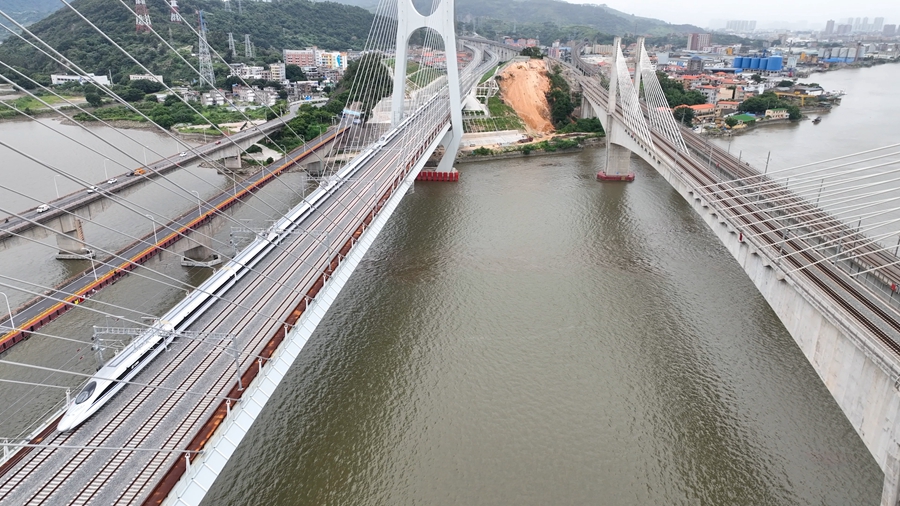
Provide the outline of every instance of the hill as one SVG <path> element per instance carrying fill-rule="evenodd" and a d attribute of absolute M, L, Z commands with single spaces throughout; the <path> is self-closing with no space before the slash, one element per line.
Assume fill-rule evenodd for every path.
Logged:
<path fill-rule="evenodd" d="M 282 49 L 315 45 L 327 49 L 362 49 L 373 19 L 372 14 L 361 8 L 330 2 L 312 2 L 304 0 L 281 0 L 277 2 L 243 2 L 243 15 L 227 10 L 221 0 L 180 0 L 179 6 L 184 19 L 196 27 L 197 21 L 196 11 L 203 9 L 208 27 L 208 39 L 212 47 L 228 61 L 264 64 L 280 60 Z M 143 73 L 141 69 L 70 10 L 65 7 L 29 27 L 32 32 L 87 71 L 100 75 L 111 74 L 116 83 L 133 73 Z M 197 76 L 152 33 L 136 33 L 133 14 L 119 3 L 106 0 L 75 0 L 72 5 L 153 72 L 164 75 L 168 83 L 182 81 L 189 82 Z M 0 46 L 0 60 L 46 81 L 50 73 L 65 72 L 62 67 L 18 39 L 10 39 Z M 196 67 L 197 37 L 185 24 L 170 24 L 165 2 L 148 2 L 153 28 Z M 251 62 L 243 58 L 243 35 L 249 33 L 257 55 Z M 227 35 L 230 31 L 235 36 L 237 55 L 229 55 Z M 227 74 L 225 64 L 215 63 L 217 77 Z"/>
<path fill-rule="evenodd" d="M 18 22 L 26 26 L 42 19 L 62 7 L 62 3 L 57 0 L 3 0 L 0 4 L 0 9 Z M 12 36 L 5 29 L 0 29 L 0 41 Z M 14 26 L 4 18 L 0 22 L 0 23 L 9 26 Z"/>
<path fill-rule="evenodd" d="M 691 25 L 673 25 L 657 19 L 634 16 L 602 5 L 586 4 L 575 4 L 557 0 L 456 0 L 457 21 L 475 26 L 478 33 L 492 38 L 496 34 L 483 32 L 501 27 L 505 30 L 497 35 L 521 36 L 540 36 L 535 30 L 548 34 L 559 32 L 571 34 L 571 29 L 581 27 L 588 31 L 612 35 L 636 34 L 645 35 L 662 35 L 674 33 L 701 32 L 701 28 Z M 337 0 L 343 3 L 373 10 L 377 4 L 377 0 Z M 431 0 L 414 0 L 414 4 L 424 13 L 431 4 Z M 541 36 L 542 41 L 548 38 Z"/>

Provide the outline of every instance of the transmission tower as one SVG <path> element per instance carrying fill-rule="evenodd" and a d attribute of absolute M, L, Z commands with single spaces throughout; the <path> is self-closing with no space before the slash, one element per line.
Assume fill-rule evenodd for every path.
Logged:
<path fill-rule="evenodd" d="M 254 56 L 253 46 L 252 45 L 249 34 L 245 34 L 244 42 L 245 48 L 245 57 L 249 58 L 253 58 Z"/>
<path fill-rule="evenodd" d="M 223 1 L 225 5 L 226 11 L 231 12 L 231 1 L 229 0 L 223 0 Z"/>
<path fill-rule="evenodd" d="M 204 81 L 215 89 L 215 80 L 209 45 L 207 39 L 207 28 L 202 9 L 199 13 L 200 26 L 199 35 L 199 71 L 201 79 L 201 85 Z"/>
<path fill-rule="evenodd" d="M 183 19 L 180 14 L 178 10 L 177 0 L 170 0 L 169 5 L 170 3 L 170 21 L 174 23 L 179 23 L 183 21 Z"/>
<path fill-rule="evenodd" d="M 151 21 L 148 9 L 146 5 L 146 0 L 135 0 L 136 28 L 136 32 L 146 32 L 150 31 Z"/>
<path fill-rule="evenodd" d="M 241 0 L 238 0 L 239 14 L 242 14 L 243 12 L 242 8 L 242 4 Z"/>
<path fill-rule="evenodd" d="M 229 50 L 233 58 L 236 54 L 235 42 L 234 40 L 233 33 L 229 32 L 228 35 L 228 44 Z"/>

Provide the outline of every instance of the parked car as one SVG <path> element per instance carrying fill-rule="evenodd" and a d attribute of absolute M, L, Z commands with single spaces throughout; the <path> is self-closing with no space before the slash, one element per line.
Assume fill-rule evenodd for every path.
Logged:
<path fill-rule="evenodd" d="M 46 204 L 41 204 L 36 210 L 37 213 L 42 213 L 47 211 L 51 208 Z"/>

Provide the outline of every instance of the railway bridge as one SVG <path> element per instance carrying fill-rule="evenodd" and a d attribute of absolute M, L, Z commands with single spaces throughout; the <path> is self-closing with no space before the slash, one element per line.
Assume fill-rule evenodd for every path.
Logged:
<path fill-rule="evenodd" d="M 61 410 L 25 438 L 5 443 L 5 459 L 0 468 L 0 500 L 20 504 L 199 504 L 372 243 L 439 145 L 445 148 L 438 170 L 450 171 L 462 131 L 461 100 L 499 60 L 497 49 L 485 41 L 464 40 L 468 64 L 436 66 L 412 83 L 407 76 L 407 50 L 412 34 L 426 27 L 425 41 L 449 55 L 458 55 L 453 19 L 453 2 L 444 0 L 430 16 L 419 14 L 408 0 L 400 0 L 395 13 L 397 33 L 373 33 L 367 52 L 376 63 L 363 72 L 369 80 L 350 94 L 340 127 L 349 129 L 338 149 L 357 154 L 349 163 L 326 166 L 318 187 L 177 306 L 140 334 L 135 341 L 166 338 L 165 359 L 150 362 L 138 377 L 121 381 L 126 390 L 73 430 L 56 432 Z M 896 506 L 900 481 L 897 443 L 900 372 L 900 318 L 895 300 L 878 289 L 899 276 L 896 256 L 782 185 L 718 149 L 705 158 L 697 153 L 702 143 L 675 125 L 641 44 L 633 77 L 616 41 L 614 63 L 607 77 L 580 61 L 566 66 L 583 90 L 585 114 L 598 116 L 607 132 L 607 157 L 601 180 L 628 180 L 627 162 L 633 152 L 655 169 L 689 202 L 743 268 L 784 323 L 885 473 L 883 504 Z M 384 84 L 383 67 L 391 67 L 392 95 L 372 96 L 372 91 Z M 128 332 L 127 328 L 97 328 L 97 334 Z"/>

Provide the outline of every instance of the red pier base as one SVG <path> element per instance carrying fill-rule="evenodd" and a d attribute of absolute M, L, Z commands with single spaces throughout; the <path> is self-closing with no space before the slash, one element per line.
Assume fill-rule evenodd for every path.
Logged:
<path fill-rule="evenodd" d="M 603 171 L 597 172 L 597 180 L 603 182 L 630 182 L 634 181 L 635 177 L 635 173 L 619 174 L 608 174 Z"/>
<path fill-rule="evenodd" d="M 416 176 L 416 181 L 435 181 L 454 182 L 459 180 L 459 172 L 455 171 L 450 172 L 422 171 Z"/>

